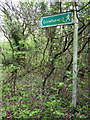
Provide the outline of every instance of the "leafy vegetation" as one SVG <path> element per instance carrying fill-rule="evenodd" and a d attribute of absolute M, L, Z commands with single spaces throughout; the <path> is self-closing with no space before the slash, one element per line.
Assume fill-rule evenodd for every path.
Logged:
<path fill-rule="evenodd" d="M 21 119 L 28 118 L 38 118 L 42 120 L 45 119 L 59 118 L 60 119 L 66 118 L 75 119 L 85 118 L 89 119 L 90 117 L 89 111 L 90 111 L 89 105 L 90 99 L 90 35 L 89 31 L 90 23 L 89 17 L 90 2 L 80 2 L 76 3 L 72 2 L 56 2 L 52 3 L 48 7 L 48 3 L 40 2 L 41 3 L 29 2 L 19 2 L 18 6 L 10 2 L 0 4 L 1 15 L 1 19 L 2 23 L 0 27 L 4 35 L 7 39 L 7 42 L 0 42 L 1 54 L 2 63 L 0 64 L 2 67 L 1 71 L 2 73 L 2 99 L 1 118 L 13 120 L 15 118 Z M 79 25 L 78 34 L 79 35 L 78 42 L 78 67 L 77 90 L 77 105 L 75 109 L 71 103 L 72 97 L 72 82 L 73 76 L 72 78 L 73 52 L 73 31 L 74 27 L 73 25 L 63 26 L 58 26 L 46 28 L 40 28 L 39 23 L 40 19 L 42 16 L 58 14 L 64 12 L 69 11 L 73 11 L 73 6 L 78 7 L 78 11 L 76 8 L 77 16 L 79 21 Z"/>

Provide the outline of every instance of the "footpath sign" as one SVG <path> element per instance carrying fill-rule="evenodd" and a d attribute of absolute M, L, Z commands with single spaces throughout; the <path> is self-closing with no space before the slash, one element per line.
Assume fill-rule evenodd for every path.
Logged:
<path fill-rule="evenodd" d="M 77 95 L 77 60 L 78 46 L 78 21 L 76 12 L 76 8 L 74 6 L 74 13 L 69 12 L 61 14 L 55 15 L 50 16 L 42 17 L 40 21 L 40 27 L 42 28 L 47 27 L 51 27 L 61 25 L 66 25 L 74 23 L 73 39 L 73 77 L 72 84 L 73 82 L 72 97 L 72 103 L 74 107 L 76 107 Z M 74 17 L 74 22 L 73 20 Z"/>
<path fill-rule="evenodd" d="M 47 27 L 56 26 L 61 25 L 72 24 L 73 22 L 73 16 L 71 12 L 67 12 L 69 13 L 66 13 L 55 15 L 50 16 L 42 17 L 40 21 L 40 25 L 42 28 Z"/>

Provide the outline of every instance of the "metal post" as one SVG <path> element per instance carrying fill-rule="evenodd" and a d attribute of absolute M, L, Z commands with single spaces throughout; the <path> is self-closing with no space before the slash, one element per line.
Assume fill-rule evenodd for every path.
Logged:
<path fill-rule="evenodd" d="M 74 38 L 73 43 L 73 85 L 72 98 L 72 103 L 75 108 L 76 106 L 77 92 L 77 60 L 78 46 L 78 21 L 76 13 L 76 11 L 74 8 L 74 22 L 75 20 L 74 27 L 74 33 L 73 38 L 74 36 L 73 40 Z"/>

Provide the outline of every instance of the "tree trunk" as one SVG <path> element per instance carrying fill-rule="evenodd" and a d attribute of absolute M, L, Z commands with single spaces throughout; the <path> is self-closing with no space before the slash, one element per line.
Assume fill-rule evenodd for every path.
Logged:
<path fill-rule="evenodd" d="M 88 96 L 90 97 L 90 41 L 88 44 L 88 88 L 89 92 Z"/>

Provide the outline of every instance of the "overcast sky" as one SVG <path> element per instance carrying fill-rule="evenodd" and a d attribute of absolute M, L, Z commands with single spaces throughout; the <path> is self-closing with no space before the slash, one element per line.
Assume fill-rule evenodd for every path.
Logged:
<path fill-rule="evenodd" d="M 0 1 L 4 2 L 7 1 L 11 1 L 15 3 L 18 3 L 18 1 L 35 1 L 39 2 L 39 1 L 52 2 L 57 2 L 57 1 L 61 2 L 65 1 L 66 2 L 89 2 L 89 0 L 0 0 Z"/>

